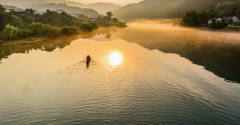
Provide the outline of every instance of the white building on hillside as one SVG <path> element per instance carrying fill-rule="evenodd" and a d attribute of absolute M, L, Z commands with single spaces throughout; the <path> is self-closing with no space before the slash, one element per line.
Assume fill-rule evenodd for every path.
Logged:
<path fill-rule="evenodd" d="M 211 18 L 208 22 L 208 24 L 211 24 L 212 22 Z"/>
<path fill-rule="evenodd" d="M 86 20 L 88 21 L 95 22 L 97 20 L 94 18 L 87 18 Z"/>
<path fill-rule="evenodd" d="M 228 22 L 229 19 L 232 19 L 234 23 L 235 22 L 238 22 L 239 20 L 236 16 L 232 17 L 225 17 L 224 15 L 223 20 L 224 18 L 225 22 Z"/>
<path fill-rule="evenodd" d="M 78 15 L 74 13 L 69 14 L 74 17 L 78 18 Z"/>
<path fill-rule="evenodd" d="M 239 21 L 239 20 L 235 15 L 233 18 L 232 16 L 233 22 L 235 22 Z"/>
<path fill-rule="evenodd" d="M 7 8 L 6 11 L 6 12 L 10 12 Z"/>
<path fill-rule="evenodd" d="M 65 11 L 61 10 L 58 10 L 55 12 L 58 12 L 60 14 Z"/>
<path fill-rule="evenodd" d="M 215 20 L 217 21 L 215 22 L 219 22 L 222 21 L 222 20 L 223 19 L 219 18 Z"/>

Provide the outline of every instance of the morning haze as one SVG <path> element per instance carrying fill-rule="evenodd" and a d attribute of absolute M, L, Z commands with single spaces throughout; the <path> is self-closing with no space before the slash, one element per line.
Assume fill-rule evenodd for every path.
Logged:
<path fill-rule="evenodd" d="M 140 1 L 94 0 L 85 1 L 79 0 L 72 1 L 64 0 L 0 0 L 0 107 L 0 124 L 6 125 L 11 124 L 50 124 L 54 125 L 77 124 L 109 124 L 126 125 L 131 124 L 198 125 L 238 125 L 240 121 L 240 43 L 240 0 L 144 0 Z"/>
<path fill-rule="evenodd" d="M 83 0 L 70 0 L 68 1 L 73 1 L 82 3 L 87 4 L 93 3 L 104 2 L 112 3 L 121 5 L 125 5 L 133 3 L 137 3 L 143 0 L 87 0 L 89 1 Z"/>

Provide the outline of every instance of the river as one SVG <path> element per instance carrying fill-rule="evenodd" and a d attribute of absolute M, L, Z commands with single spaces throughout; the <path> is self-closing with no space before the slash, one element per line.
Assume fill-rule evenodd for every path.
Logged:
<path fill-rule="evenodd" d="M 129 24 L 128 28 L 119 28 L 113 27 L 105 28 L 101 28 L 90 33 L 86 33 L 70 36 L 64 36 L 33 43 L 25 43 L 2 46 L 0 46 L 0 125 L 13 124 L 33 125 L 40 124 L 58 125 L 63 124 L 157 124 L 200 125 L 240 125 L 240 37 L 238 33 L 213 32 L 205 30 L 186 28 L 171 25 L 167 23 L 153 22 L 137 22 Z M 85 59 L 87 55 L 90 55 L 94 61 L 88 67 L 81 61 Z"/>

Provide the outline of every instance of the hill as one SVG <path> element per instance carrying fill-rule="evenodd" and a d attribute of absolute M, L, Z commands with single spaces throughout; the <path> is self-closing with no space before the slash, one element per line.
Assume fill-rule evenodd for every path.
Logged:
<path fill-rule="evenodd" d="M 23 11 L 24 9 L 13 6 L 9 5 L 4 5 L 3 7 L 7 9 L 14 9 L 18 11 Z"/>
<path fill-rule="evenodd" d="M 105 3 L 99 2 L 101 3 L 96 3 L 88 4 L 86 8 L 91 8 L 95 10 L 101 14 L 104 14 L 105 15 L 107 11 L 114 11 L 122 7 L 119 5 L 118 5 L 111 3 L 107 3 L 103 2 Z"/>
<path fill-rule="evenodd" d="M 40 4 L 47 3 L 45 0 L 20 0 L 22 1 L 18 0 L 0 0 L 0 4 L 4 5 L 8 5 L 17 6 L 22 8 L 26 8 L 24 7 L 32 4 L 42 3 Z"/>
<path fill-rule="evenodd" d="M 68 13 L 78 13 L 86 15 L 89 17 L 94 17 L 103 16 L 96 11 L 92 9 L 83 8 L 68 6 L 65 4 L 64 4 L 49 3 L 45 4 L 33 4 L 30 6 L 28 6 L 39 11 L 44 12 L 48 9 L 52 10 L 56 10 L 60 9 L 63 10 Z"/>
<path fill-rule="evenodd" d="M 182 17 L 187 11 L 194 10 L 198 12 L 202 10 L 208 10 L 213 9 L 211 10 L 216 10 L 218 9 L 219 11 L 225 9 L 224 5 L 225 6 L 229 6 L 232 2 L 238 1 L 236 0 L 185 0 L 185 1 L 180 4 L 180 5 L 173 9 L 171 13 L 170 12 L 169 17 Z M 223 8 L 218 8 L 221 6 Z M 227 8 L 230 9 L 232 8 Z"/>
<path fill-rule="evenodd" d="M 96 10 L 98 13 L 103 14 L 105 15 L 107 11 L 114 11 L 120 8 L 122 6 L 114 4 L 113 3 L 101 2 L 89 4 L 84 4 L 77 2 L 62 0 L 61 1 L 57 0 L 45 0 L 49 3 L 63 3 L 69 6 L 79 7 L 84 8 L 88 8 Z"/>
<path fill-rule="evenodd" d="M 53 11 L 60 9 L 61 9 L 67 12 L 68 13 L 80 13 L 88 16 L 89 17 L 94 17 L 103 16 L 93 9 L 82 8 L 78 7 L 69 6 L 65 4 L 48 3 L 46 0 L 25 0 L 21 1 L 17 0 L 0 0 L 0 4 L 4 4 L 3 5 L 7 4 L 12 6 L 16 6 L 24 9 L 27 8 L 32 8 L 38 10 L 40 12 L 44 12 L 48 9 L 52 10 Z"/>
<path fill-rule="evenodd" d="M 183 1 L 184 0 L 144 0 L 144 1 L 134 4 L 130 4 L 123 7 L 113 12 L 114 16 L 115 16 L 122 19 L 127 19 L 144 18 L 148 18 L 152 19 L 157 18 L 164 18 L 168 17 L 168 15 L 171 11 L 173 9 L 180 5 Z"/>

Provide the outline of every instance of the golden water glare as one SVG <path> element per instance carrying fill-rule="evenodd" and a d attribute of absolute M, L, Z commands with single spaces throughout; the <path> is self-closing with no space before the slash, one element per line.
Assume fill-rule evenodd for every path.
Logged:
<path fill-rule="evenodd" d="M 110 63 L 112 65 L 119 65 L 122 61 L 123 60 L 122 55 L 118 52 L 114 52 L 112 53 L 111 54 L 109 57 Z"/>

